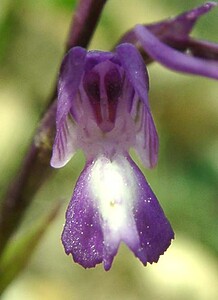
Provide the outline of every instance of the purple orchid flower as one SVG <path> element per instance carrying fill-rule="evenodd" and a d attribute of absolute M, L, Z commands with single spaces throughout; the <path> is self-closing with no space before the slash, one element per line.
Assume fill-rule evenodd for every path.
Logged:
<path fill-rule="evenodd" d="M 74 193 L 66 214 L 66 222 L 62 236 L 62 241 L 67 254 L 72 254 L 74 261 L 80 263 L 84 268 L 93 267 L 98 263 L 103 262 L 106 270 L 110 268 L 121 241 L 125 242 L 143 264 L 156 262 L 161 254 L 166 250 L 174 236 L 173 232 L 156 198 L 141 172 L 129 156 L 128 151 L 130 147 L 134 147 L 144 163 L 149 168 L 154 166 L 157 162 L 158 144 L 158 137 L 148 103 L 148 77 L 145 65 L 140 55 L 134 46 L 130 44 L 122 44 L 116 48 L 116 53 L 95 51 L 88 52 L 83 48 L 75 47 L 67 54 L 62 65 L 59 84 L 59 95 L 57 113 L 57 133 L 54 145 L 51 163 L 52 167 L 60 167 L 66 164 L 78 147 L 83 149 L 87 159 L 87 163 L 77 182 Z"/>
<path fill-rule="evenodd" d="M 86 268 L 93 267 L 97 264 L 103 262 L 105 270 L 109 270 L 121 242 L 125 243 L 141 261 L 144 265 L 158 261 L 160 255 L 164 253 L 174 237 L 174 233 L 155 196 L 142 173 L 130 157 L 128 153 L 130 148 L 134 148 L 146 167 L 151 168 L 156 165 L 158 156 L 158 137 L 149 106 L 148 97 L 149 83 L 147 70 L 143 60 L 137 49 L 127 41 L 135 44 L 139 42 L 148 56 L 175 70 L 218 79 L 218 66 L 215 60 L 217 53 L 217 46 L 212 44 L 195 42 L 187 36 L 199 16 L 211 9 L 216 4 L 210 3 L 169 21 L 165 21 L 148 26 L 139 25 L 122 38 L 125 43 L 118 45 L 114 52 L 88 51 L 80 47 L 72 48 L 65 57 L 61 67 L 58 91 L 58 101 L 56 123 L 57 130 L 53 150 L 51 165 L 57 168 L 64 166 L 79 148 L 83 149 L 87 161 L 84 169 L 78 180 L 66 214 L 66 221 L 62 236 L 62 241 L 67 254 L 72 254 L 73 260 Z M 193 50 L 193 56 L 182 52 L 189 48 Z"/>
<path fill-rule="evenodd" d="M 131 43 L 137 46 L 144 58 L 144 60 L 149 62 L 152 60 L 156 61 L 168 68 L 178 72 L 188 73 L 211 78 L 218 79 L 218 45 L 214 43 L 195 39 L 189 36 L 189 35 L 199 18 L 213 9 L 218 6 L 218 2 L 208 2 L 192 10 L 186 12 L 174 18 L 170 18 L 160 22 L 148 25 L 137 25 L 120 39 L 120 43 Z"/>

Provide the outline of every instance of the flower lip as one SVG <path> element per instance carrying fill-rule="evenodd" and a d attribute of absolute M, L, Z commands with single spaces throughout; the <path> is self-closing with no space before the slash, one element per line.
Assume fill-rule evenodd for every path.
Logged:
<path fill-rule="evenodd" d="M 158 261 L 159 257 L 169 246 L 174 236 L 172 229 L 161 208 L 155 196 L 151 190 L 142 173 L 136 166 L 129 156 L 122 153 L 123 154 L 115 154 L 112 159 L 102 155 L 98 156 L 94 161 L 88 163 L 77 182 L 73 196 L 66 213 L 66 223 L 63 231 L 62 238 L 66 253 L 73 256 L 74 261 L 86 268 L 94 267 L 97 264 L 103 262 L 105 270 L 109 270 L 121 242 L 124 242 L 141 261 L 144 265 Z"/>

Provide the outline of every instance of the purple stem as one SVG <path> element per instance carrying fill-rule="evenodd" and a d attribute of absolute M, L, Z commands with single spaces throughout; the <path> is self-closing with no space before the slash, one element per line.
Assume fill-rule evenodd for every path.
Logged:
<path fill-rule="evenodd" d="M 79 4 L 77 9 L 74 15 L 68 38 L 67 45 L 67 50 L 74 46 L 80 46 L 86 48 L 88 43 L 90 40 L 94 32 L 96 26 L 98 22 L 99 17 L 101 14 L 103 7 L 107 0 L 84 0 L 79 2 Z"/>
<path fill-rule="evenodd" d="M 9 240 L 19 225 L 25 212 L 39 188 L 54 171 L 50 166 L 50 160 L 55 128 L 56 100 L 56 90 L 49 102 L 50 106 L 46 110 L 33 139 L 18 173 L 9 187 L 4 199 L 3 199 L 0 211 L 0 254 L 2 253 Z M 70 32 L 66 45 L 66 51 L 75 46 L 87 47 L 97 24 L 105 3 L 108 0 L 80 0 L 71 25 Z"/>

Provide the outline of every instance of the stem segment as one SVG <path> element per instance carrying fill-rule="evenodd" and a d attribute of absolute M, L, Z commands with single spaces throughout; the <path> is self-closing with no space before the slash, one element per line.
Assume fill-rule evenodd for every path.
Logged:
<path fill-rule="evenodd" d="M 5 197 L 2 202 L 0 213 L 0 256 L 10 238 L 19 225 L 26 210 L 30 204 L 34 196 L 39 188 L 54 171 L 49 165 L 55 128 L 56 100 L 57 96 L 55 91 L 49 102 L 50 106 L 46 110 L 37 130 L 21 167 L 13 182 L 9 187 Z M 66 45 L 66 51 L 75 46 L 87 47 L 97 24 L 106 0 L 80 0 L 72 22 L 68 39 Z"/>

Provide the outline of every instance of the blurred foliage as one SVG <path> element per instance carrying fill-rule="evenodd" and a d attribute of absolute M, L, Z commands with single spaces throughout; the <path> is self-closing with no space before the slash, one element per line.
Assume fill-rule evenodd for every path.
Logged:
<path fill-rule="evenodd" d="M 154 63 L 149 68 L 151 86 L 150 93 L 150 100 L 160 137 L 160 155 L 158 167 L 151 171 L 145 170 L 138 159 L 134 157 L 143 170 L 173 226 L 176 233 L 176 240 L 158 264 L 144 268 L 124 246 L 121 250 L 110 272 L 106 274 L 100 266 L 93 270 L 84 270 L 72 263 L 71 259 L 64 254 L 60 240 L 64 215 L 63 210 L 54 225 L 50 227 L 45 237 L 41 242 L 29 266 L 3 295 L 3 300 L 32 299 L 104 299 L 190 299 L 214 300 L 218 298 L 217 282 L 218 278 L 217 266 L 218 262 L 218 223 L 217 219 L 218 211 L 217 197 L 218 193 L 218 100 L 218 86 L 217 81 L 174 73 Z M 30 141 L 35 128 L 52 90 L 64 50 L 65 42 L 76 1 L 70 0 L 41 0 L 37 1 L 21 0 L 0 0 L 0 114 L 1 126 L 0 137 L 1 141 L 0 152 L 0 197 L 4 194 L 8 184 L 18 169 Z M 119 0 L 109 0 L 106 6 L 90 47 L 110 50 L 122 34 L 137 23 L 149 23 L 177 14 L 202 3 L 196 0 L 185 1 Z M 67 204 L 71 196 L 73 187 L 84 163 L 84 156 L 80 151 L 66 167 L 56 172 L 54 177 L 41 188 L 21 227 L 19 231 L 21 235 L 31 226 L 38 222 L 42 213 L 50 209 L 52 201 L 61 198 Z M 218 42 L 217 36 L 218 24 L 218 10 L 216 9 L 199 21 L 193 35 Z"/>
<path fill-rule="evenodd" d="M 55 218 L 60 208 L 60 203 L 58 203 L 48 211 L 46 215 L 33 225 L 31 229 L 26 230 L 26 232 L 19 236 L 14 237 L 9 243 L 4 252 L 0 260 L 0 296 L 5 289 L 19 274 L 26 266 L 40 240 L 50 224 Z"/>

